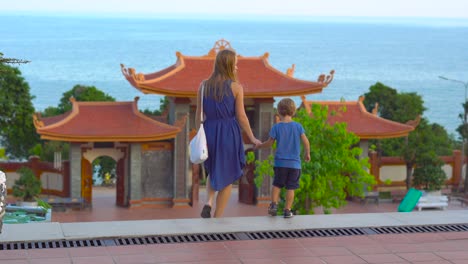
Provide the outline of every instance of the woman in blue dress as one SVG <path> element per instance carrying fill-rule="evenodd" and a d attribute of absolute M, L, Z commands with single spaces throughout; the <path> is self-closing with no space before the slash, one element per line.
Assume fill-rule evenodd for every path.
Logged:
<path fill-rule="evenodd" d="M 203 85 L 203 111 L 205 116 L 204 125 L 207 140 L 208 150 L 208 158 L 204 164 L 208 177 L 206 185 L 208 198 L 201 213 L 202 218 L 210 218 L 213 201 L 216 192 L 218 192 L 216 198 L 216 205 L 214 213 L 214 217 L 221 217 L 227 204 L 231 194 L 232 183 L 239 179 L 242 175 L 242 170 L 245 165 L 245 157 L 241 129 L 245 132 L 248 137 L 253 144 L 257 145 L 261 143 L 253 134 L 247 117 L 245 112 L 243 88 L 237 80 L 237 57 L 235 52 L 229 49 L 225 49 L 218 52 L 215 60 L 213 72 L 210 77 L 202 82 L 198 91 L 196 117 L 196 128 L 198 129 L 200 125 L 200 118 L 201 88 Z"/>

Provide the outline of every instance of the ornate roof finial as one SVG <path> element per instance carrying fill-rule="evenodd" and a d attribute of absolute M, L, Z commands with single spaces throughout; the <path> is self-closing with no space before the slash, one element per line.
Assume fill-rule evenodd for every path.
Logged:
<path fill-rule="evenodd" d="M 289 77 L 293 77 L 295 69 L 295 64 L 292 64 L 292 67 L 287 69 L 286 73 Z"/>
<path fill-rule="evenodd" d="M 226 41 L 228 40 L 221 39 L 217 41 L 216 41 L 213 47 L 209 52 L 208 55 L 210 56 L 214 56 L 220 51 L 226 49 L 232 49 L 230 42 Z"/>
<path fill-rule="evenodd" d="M 378 114 L 378 110 L 379 104 L 380 103 L 376 102 L 373 109 L 372 110 L 372 114 L 377 115 Z"/>

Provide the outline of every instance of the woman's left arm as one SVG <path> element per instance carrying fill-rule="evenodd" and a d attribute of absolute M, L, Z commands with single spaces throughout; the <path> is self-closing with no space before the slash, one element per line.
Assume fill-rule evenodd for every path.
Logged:
<path fill-rule="evenodd" d="M 203 84 L 203 82 L 202 82 L 199 87 L 197 95 L 197 99 L 196 103 L 197 107 L 196 106 L 195 121 L 195 130 L 196 128 L 197 132 L 200 126 L 201 120 L 201 99 L 203 95 L 201 95 L 201 88 Z"/>

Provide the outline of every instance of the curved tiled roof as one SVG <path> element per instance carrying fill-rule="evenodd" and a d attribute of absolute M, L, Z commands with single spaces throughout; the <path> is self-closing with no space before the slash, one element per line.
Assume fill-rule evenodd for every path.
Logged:
<path fill-rule="evenodd" d="M 337 122 L 345 122 L 347 125 L 347 130 L 354 133 L 361 139 L 397 138 L 407 136 L 417 126 L 418 122 L 412 122 L 412 125 L 404 124 L 382 118 L 373 113 L 369 113 L 365 108 L 363 104 L 364 96 L 360 97 L 358 101 L 343 102 L 333 101 L 306 101 L 304 95 L 302 98 L 302 103 L 301 107 L 305 107 L 309 114 L 311 112 L 310 107 L 313 104 L 327 105 L 330 112 L 335 111 L 337 115 L 329 115 L 329 124 L 333 124 Z M 345 107 L 347 111 L 342 111 L 343 107 Z"/>
<path fill-rule="evenodd" d="M 34 115 L 34 123 L 38 134 L 40 134 L 42 139 L 56 140 L 72 142 L 107 142 L 111 141 L 128 142 L 142 142 L 162 140 L 174 138 L 182 129 L 177 126 L 172 126 L 155 120 L 139 112 L 137 105 L 138 97 L 133 102 L 78 102 L 73 99 L 71 99 L 73 105 L 72 110 L 66 113 L 55 117 L 41 118 L 37 115 Z"/>
<path fill-rule="evenodd" d="M 334 72 L 332 70 L 328 76 L 321 74 L 315 82 L 297 79 L 293 77 L 294 67 L 290 68 L 287 73 L 282 73 L 270 65 L 268 61 L 268 52 L 262 56 L 256 57 L 248 57 L 238 56 L 238 78 L 244 89 L 244 96 L 247 98 L 269 98 L 277 96 L 294 96 L 308 94 L 319 93 L 332 81 Z M 211 75 L 215 58 L 216 52 L 212 49 L 208 55 L 196 57 L 183 55 L 177 51 L 177 60 L 175 64 L 160 71 L 148 74 L 138 73 L 132 68 L 127 68 L 123 65 L 121 65 L 123 75 L 135 87 L 145 93 L 153 93 L 179 97 L 196 97 L 199 85 L 202 81 Z"/>

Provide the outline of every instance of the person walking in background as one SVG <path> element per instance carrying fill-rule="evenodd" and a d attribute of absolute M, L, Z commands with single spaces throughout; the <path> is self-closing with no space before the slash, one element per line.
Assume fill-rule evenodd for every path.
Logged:
<path fill-rule="evenodd" d="M 277 142 L 274 163 L 274 178 L 271 197 L 272 201 L 268 209 L 268 213 L 276 217 L 278 208 L 277 206 L 280 194 L 281 188 L 286 188 L 286 201 L 283 214 L 285 218 L 289 218 L 293 216 L 291 210 L 294 199 L 294 190 L 299 188 L 299 180 L 301 173 L 301 161 L 300 156 L 301 146 L 301 140 L 304 148 L 304 159 L 306 162 L 310 161 L 310 148 L 309 141 L 305 135 L 305 131 L 301 124 L 292 120 L 292 117 L 295 113 L 296 107 L 294 101 L 288 97 L 280 101 L 277 107 L 279 115 L 279 122 L 272 126 L 269 134 L 270 136 L 268 140 L 257 146 L 259 148 L 271 147 L 275 141 Z"/>
<path fill-rule="evenodd" d="M 218 52 L 216 57 L 213 71 L 210 77 L 202 82 L 198 90 L 196 115 L 196 128 L 198 129 L 200 125 L 200 102 L 203 95 L 203 111 L 206 117 L 204 123 L 208 149 L 208 158 L 204 163 L 205 168 L 208 176 L 206 187 L 207 191 L 207 200 L 200 215 L 204 218 L 210 218 L 215 192 L 218 192 L 216 199 L 216 207 L 214 213 L 214 217 L 221 217 L 223 214 L 231 194 L 232 183 L 239 179 L 242 175 L 245 164 L 245 156 L 243 142 L 241 134 L 241 127 L 252 143 L 256 145 L 261 143 L 253 134 L 244 107 L 244 97 L 243 88 L 237 79 L 237 57 L 235 52 L 229 49 L 225 49 Z M 203 85 L 203 94 L 201 94 L 201 89 Z"/>

